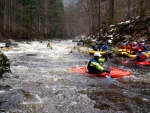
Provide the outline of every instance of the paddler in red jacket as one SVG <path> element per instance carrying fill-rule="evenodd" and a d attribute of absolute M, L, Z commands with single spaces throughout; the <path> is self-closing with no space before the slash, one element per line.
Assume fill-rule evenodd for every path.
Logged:
<path fill-rule="evenodd" d="M 144 54 L 143 54 L 141 49 L 138 49 L 137 55 L 135 59 L 130 61 L 138 61 L 136 62 L 145 61 L 147 58 L 148 57 Z"/>
<path fill-rule="evenodd" d="M 143 53 L 144 49 L 144 45 L 140 42 L 138 42 L 137 46 L 137 50 L 139 50 L 140 49 Z"/>

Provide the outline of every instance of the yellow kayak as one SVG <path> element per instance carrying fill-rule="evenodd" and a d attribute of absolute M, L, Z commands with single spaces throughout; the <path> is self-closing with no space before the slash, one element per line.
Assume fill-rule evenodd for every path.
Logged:
<path fill-rule="evenodd" d="M 106 51 L 96 51 L 92 49 L 89 49 L 88 51 L 90 55 L 92 55 L 96 52 L 98 52 L 102 55 L 105 55 L 106 53 Z"/>
<path fill-rule="evenodd" d="M 124 49 L 118 49 L 117 47 L 117 52 L 126 52 L 128 50 Z"/>
<path fill-rule="evenodd" d="M 0 50 L 7 51 L 12 49 L 13 48 L 7 47 L 1 47 Z"/>
<path fill-rule="evenodd" d="M 135 59 L 137 55 L 135 54 L 131 54 L 128 52 L 122 52 L 122 54 L 124 54 L 130 58 L 134 59 L 134 57 Z M 148 57 L 146 58 L 150 58 L 150 51 L 143 53 Z"/>
<path fill-rule="evenodd" d="M 125 51 L 126 52 L 128 51 L 125 49 L 118 49 L 118 48 L 114 51 L 116 51 L 117 56 L 123 56 Z"/>

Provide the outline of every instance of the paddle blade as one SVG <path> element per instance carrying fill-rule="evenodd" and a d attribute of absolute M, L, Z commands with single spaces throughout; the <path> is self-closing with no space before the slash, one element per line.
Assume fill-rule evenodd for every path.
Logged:
<path fill-rule="evenodd" d="M 126 64 L 129 63 L 129 60 L 125 60 L 127 61 L 122 61 L 122 64 Z"/>
<path fill-rule="evenodd" d="M 105 77 L 108 78 L 110 85 L 113 81 L 113 80 L 110 75 L 110 74 L 107 76 Z"/>

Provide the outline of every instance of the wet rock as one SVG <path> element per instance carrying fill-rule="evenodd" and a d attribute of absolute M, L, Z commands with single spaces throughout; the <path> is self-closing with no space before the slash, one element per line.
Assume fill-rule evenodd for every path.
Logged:
<path fill-rule="evenodd" d="M 75 46 L 70 52 L 71 53 L 88 53 L 88 47 L 79 46 Z"/>
<path fill-rule="evenodd" d="M 149 39 L 150 30 L 150 17 L 148 16 L 141 19 L 142 18 L 137 18 L 123 22 L 117 23 L 115 25 L 111 25 L 108 29 L 109 30 L 105 30 L 102 28 L 100 36 L 98 35 L 100 34 L 92 34 L 88 36 L 84 37 L 78 37 L 78 40 L 75 40 L 81 43 L 82 41 L 83 45 L 81 46 L 91 47 L 96 45 L 93 43 L 97 42 L 101 45 L 103 42 L 107 42 L 109 45 L 109 47 L 114 48 L 119 47 L 117 46 L 121 44 L 119 43 L 125 40 L 132 41 L 137 41 L 143 39 L 147 42 L 146 43 L 148 46 L 150 43 L 150 37 Z M 149 45 L 148 47 L 148 51 L 149 49 Z M 111 39 L 111 43 L 110 41 Z"/>
<path fill-rule="evenodd" d="M 11 72 L 10 68 L 10 64 L 9 60 L 6 55 L 4 55 L 0 50 L 0 77 L 2 77 L 5 72 Z"/>

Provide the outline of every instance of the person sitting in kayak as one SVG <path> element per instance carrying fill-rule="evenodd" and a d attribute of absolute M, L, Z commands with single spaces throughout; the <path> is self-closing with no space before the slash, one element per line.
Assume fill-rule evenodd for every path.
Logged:
<path fill-rule="evenodd" d="M 124 43 L 122 42 L 118 48 L 121 49 L 126 49 L 126 43 Z"/>
<path fill-rule="evenodd" d="M 108 51 L 109 49 L 108 45 L 105 43 L 102 45 L 102 50 L 104 51 Z"/>
<path fill-rule="evenodd" d="M 138 61 L 136 62 L 145 61 L 147 58 L 148 57 L 144 54 L 143 54 L 141 49 L 138 49 L 137 55 L 135 59 L 130 61 Z"/>
<path fill-rule="evenodd" d="M 52 49 L 52 47 L 49 42 L 47 45 L 48 48 Z"/>
<path fill-rule="evenodd" d="M 144 50 L 144 44 L 143 46 L 141 42 L 138 42 L 137 47 L 136 45 L 137 50 L 140 49 L 141 49 L 141 52 L 145 51 Z"/>
<path fill-rule="evenodd" d="M 92 49 L 95 51 L 99 51 L 100 49 L 99 43 L 97 41 L 93 47 L 92 45 Z"/>
<path fill-rule="evenodd" d="M 87 68 L 88 70 L 87 69 L 88 73 L 93 74 L 97 74 L 103 72 L 111 73 L 110 72 L 110 70 L 105 68 L 100 65 L 100 63 L 104 63 L 105 62 L 105 58 L 102 58 L 102 56 L 99 52 L 95 52 L 94 54 L 94 58 L 89 61 Z"/>

